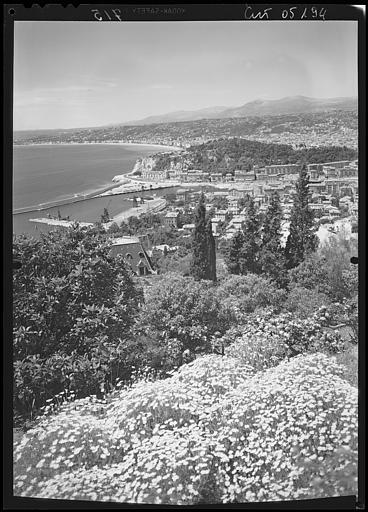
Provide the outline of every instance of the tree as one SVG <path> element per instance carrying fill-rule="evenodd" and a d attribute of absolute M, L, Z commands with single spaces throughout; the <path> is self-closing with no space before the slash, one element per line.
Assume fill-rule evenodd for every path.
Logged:
<path fill-rule="evenodd" d="M 216 280 L 215 269 L 215 253 L 214 242 L 212 232 L 211 220 L 206 217 L 205 198 L 203 192 L 202 192 L 195 215 L 195 227 L 193 235 L 192 252 L 191 273 L 196 280 L 206 279 Z"/>
<path fill-rule="evenodd" d="M 22 262 L 22 267 L 14 274 L 13 291 L 13 322 L 14 336 L 13 345 L 15 366 L 14 377 L 15 381 L 14 388 L 15 408 L 23 413 L 43 405 L 45 400 L 67 388 L 74 390 L 79 397 L 97 392 L 100 384 L 106 380 L 111 383 L 129 368 L 129 363 L 135 355 L 127 346 L 129 339 L 129 330 L 133 326 L 138 308 L 143 300 L 143 294 L 136 287 L 125 266 L 121 256 L 112 257 L 106 235 L 99 232 L 97 228 L 83 229 L 73 227 L 66 231 L 57 230 L 43 235 L 38 241 L 24 235 L 16 238 L 13 245 L 14 257 Z"/>
<path fill-rule="evenodd" d="M 337 196 L 333 196 L 331 199 L 331 205 L 337 208 L 339 208 L 340 204 L 339 197 Z"/>
<path fill-rule="evenodd" d="M 317 249 L 319 240 L 315 233 L 315 226 L 313 213 L 309 207 L 309 178 L 305 165 L 303 165 L 296 185 L 296 192 L 294 196 L 294 202 L 291 214 L 289 233 L 286 244 L 285 250 L 286 264 L 289 269 L 295 267 L 304 260 L 307 255 L 313 252 Z"/>
<path fill-rule="evenodd" d="M 206 224 L 206 232 L 208 248 L 208 279 L 209 279 L 215 282 L 216 280 L 216 246 L 214 237 L 212 231 L 212 227 L 211 218 L 208 218 Z"/>
<path fill-rule="evenodd" d="M 259 275 L 251 274 L 245 275 L 233 275 L 220 282 L 217 287 L 217 291 L 223 306 L 235 312 L 235 317 L 239 320 L 243 320 L 245 316 L 259 308 L 271 308 L 276 311 L 280 310 L 286 296 L 286 291 L 278 288 L 276 284 L 269 279 Z"/>
<path fill-rule="evenodd" d="M 217 332 L 224 334 L 231 324 L 227 312 L 222 305 L 222 301 L 217 292 L 217 288 L 208 281 L 196 280 L 191 276 L 185 277 L 176 273 L 167 273 L 162 278 L 158 278 L 147 290 L 145 297 L 145 302 L 140 312 L 140 318 L 136 325 L 137 334 L 143 334 L 158 340 L 156 351 L 163 349 L 168 350 L 174 344 L 179 344 L 181 353 L 188 348 L 190 351 L 211 352 L 210 344 L 212 336 Z"/>
<path fill-rule="evenodd" d="M 235 234 L 230 241 L 228 248 L 225 253 L 225 261 L 230 273 L 238 275 L 242 273 L 241 270 L 240 260 L 242 247 L 245 241 L 243 231 L 238 230 Z"/>
<path fill-rule="evenodd" d="M 109 222 L 110 218 L 109 213 L 106 207 L 105 207 L 103 211 L 103 214 L 101 216 L 101 223 L 105 223 Z"/>
<path fill-rule="evenodd" d="M 212 201 L 212 206 L 217 209 L 227 209 L 228 205 L 228 201 L 226 197 L 219 196 L 221 197 L 214 197 L 214 199 Z"/>
<path fill-rule="evenodd" d="M 108 233 L 112 234 L 116 234 L 120 233 L 120 229 L 117 223 L 115 222 L 113 222 L 109 227 L 107 231 Z"/>
<path fill-rule="evenodd" d="M 262 272 L 275 281 L 281 286 L 285 286 L 287 281 L 286 270 L 286 265 L 284 253 L 281 243 L 281 236 L 282 209 L 279 194 L 276 192 L 272 194 L 269 206 L 266 213 L 263 225 L 263 232 L 260 256 L 260 263 Z"/>
<path fill-rule="evenodd" d="M 243 245 L 240 252 L 240 264 L 241 274 L 251 273 L 258 274 L 261 270 L 259 259 L 260 255 L 261 233 L 260 234 L 261 226 L 260 220 L 253 198 L 251 198 L 248 203 L 246 210 L 246 219 L 243 223 L 242 226 L 244 237 Z"/>

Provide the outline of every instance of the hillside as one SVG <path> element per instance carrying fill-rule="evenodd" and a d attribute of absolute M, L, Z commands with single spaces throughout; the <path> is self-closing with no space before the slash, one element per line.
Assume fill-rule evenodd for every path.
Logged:
<path fill-rule="evenodd" d="M 233 139 L 220 139 L 202 144 L 191 146 L 187 151 L 179 153 L 178 152 L 159 154 L 149 158 L 138 160 L 135 170 L 143 170 L 147 161 L 157 171 L 166 170 L 174 167 L 181 168 L 198 169 L 208 172 L 234 173 L 235 169 L 250 170 L 256 165 L 262 167 L 266 165 L 276 164 L 313 163 L 355 159 L 358 155 L 357 151 L 350 148 L 334 146 L 295 150 L 289 145 L 275 144 L 235 138 Z"/>
<path fill-rule="evenodd" d="M 231 118 L 235 118 L 253 116 L 276 115 L 305 113 L 320 112 L 332 110 L 353 110 L 358 108 L 357 98 L 353 97 L 348 97 L 324 99 L 313 98 L 302 96 L 295 96 L 272 100 L 265 100 L 259 99 L 247 103 L 241 106 L 232 108 L 220 106 L 191 111 L 180 111 L 172 112 L 162 115 L 150 116 L 143 119 L 122 123 L 121 126 L 139 125 L 187 121 L 192 121 L 202 119 Z"/>
<path fill-rule="evenodd" d="M 346 145 L 350 147 L 356 147 L 358 138 L 358 116 L 357 109 L 351 110 L 334 110 L 294 114 L 254 115 L 246 117 L 226 117 L 222 118 L 191 120 L 176 122 L 161 122 L 131 126 L 109 126 L 86 129 L 37 131 L 33 132 L 14 132 L 14 144 L 64 143 L 109 142 L 136 142 L 157 144 L 186 146 L 190 144 L 196 144 L 223 137 L 240 137 L 267 142 L 282 143 L 307 146 Z"/>

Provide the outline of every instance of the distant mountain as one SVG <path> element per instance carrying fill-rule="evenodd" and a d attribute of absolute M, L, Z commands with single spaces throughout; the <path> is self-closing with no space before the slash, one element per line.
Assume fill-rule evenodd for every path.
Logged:
<path fill-rule="evenodd" d="M 233 118 L 253 116 L 274 115 L 309 113 L 333 110 L 350 110 L 357 109 L 358 105 L 358 101 L 357 97 L 342 97 L 326 99 L 311 98 L 304 96 L 294 96 L 275 100 L 264 100 L 260 99 L 249 102 L 239 107 L 211 107 L 193 111 L 178 111 L 160 115 L 152 116 L 139 120 L 132 121 L 119 124 L 122 126 L 142 125 L 186 121 L 192 121 L 201 119 L 228 118 Z"/>
<path fill-rule="evenodd" d="M 316 113 L 325 111 L 342 110 L 350 111 L 358 109 L 358 101 L 357 97 L 342 97 L 326 99 L 320 99 L 301 96 L 294 96 L 275 100 L 264 100 L 260 99 L 250 102 L 238 107 L 215 106 L 193 111 L 177 111 L 160 115 L 150 116 L 140 120 L 131 121 L 123 123 L 111 123 L 107 125 L 81 128 L 53 129 L 14 131 L 14 139 L 19 143 L 22 141 L 35 137 L 50 136 L 54 139 L 62 137 L 70 133 L 110 129 L 127 126 L 128 127 L 179 122 L 182 121 L 195 121 L 209 119 L 242 118 L 257 116 L 272 116 L 289 114 L 310 113 Z"/>
<path fill-rule="evenodd" d="M 358 105 L 357 98 L 345 97 L 340 98 L 322 99 L 313 98 L 302 96 L 295 96 L 293 97 L 287 97 L 276 100 L 258 100 L 247 103 L 240 107 L 226 110 L 221 113 L 221 117 L 239 117 L 269 115 L 278 115 L 317 112 L 331 110 L 349 110 L 357 108 Z"/>
<path fill-rule="evenodd" d="M 185 121 L 191 121 L 203 119 L 208 118 L 215 118 L 220 117 L 220 115 L 230 107 L 222 106 L 217 106 L 215 107 L 209 107 L 194 111 L 186 111 L 184 110 L 176 111 L 161 115 L 155 115 L 147 117 L 141 120 L 130 121 L 122 124 L 127 126 L 136 125 L 136 126 L 141 125 L 150 124 L 165 123 Z"/>

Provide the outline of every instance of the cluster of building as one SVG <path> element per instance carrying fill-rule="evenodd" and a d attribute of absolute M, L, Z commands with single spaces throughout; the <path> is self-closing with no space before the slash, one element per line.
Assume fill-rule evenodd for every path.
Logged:
<path fill-rule="evenodd" d="M 331 196 L 339 199 L 339 203 L 347 208 L 348 212 L 356 216 L 358 212 L 358 160 L 352 162 L 348 161 L 330 162 L 319 164 L 308 164 L 308 171 L 310 179 L 309 189 L 311 193 L 311 199 L 312 201 L 311 208 L 316 211 L 320 211 L 324 213 L 326 208 L 325 206 L 326 198 Z"/>
<path fill-rule="evenodd" d="M 285 175 L 299 174 L 301 166 L 298 164 L 286 164 L 282 165 L 271 165 L 260 168 L 255 166 L 252 171 L 236 170 L 232 173 L 211 172 L 211 173 L 196 169 L 172 169 L 157 171 L 149 165 L 141 171 L 141 178 L 145 180 L 157 182 L 169 180 L 179 181 L 184 183 L 209 182 L 222 183 L 235 182 L 239 183 L 244 182 L 249 182 L 266 179 L 269 181 L 274 181 Z"/>
<path fill-rule="evenodd" d="M 289 222 L 295 190 L 295 183 L 298 178 L 301 166 L 297 164 L 290 164 L 286 165 L 272 165 L 262 168 L 255 168 L 251 173 L 238 171 L 235 175 L 234 186 L 223 190 L 216 190 L 205 194 L 209 203 L 206 207 L 211 208 L 211 202 L 216 198 L 225 198 L 226 209 L 215 209 L 215 214 L 212 219 L 213 233 L 218 236 L 220 227 L 230 215 L 231 219 L 227 224 L 225 237 L 231 237 L 240 227 L 246 216 L 245 209 L 241 210 L 239 200 L 248 197 L 252 197 L 260 212 L 266 212 L 273 193 L 277 192 L 280 198 L 283 211 L 283 217 L 285 224 Z M 331 222 L 341 217 L 342 212 L 351 216 L 353 221 L 357 219 L 358 213 L 358 161 L 346 161 L 321 163 L 308 165 L 310 197 L 310 207 L 320 219 Z M 177 193 L 177 199 L 189 204 L 193 194 L 187 189 L 179 189 Z M 176 212 L 167 212 L 167 225 L 175 226 Z"/>

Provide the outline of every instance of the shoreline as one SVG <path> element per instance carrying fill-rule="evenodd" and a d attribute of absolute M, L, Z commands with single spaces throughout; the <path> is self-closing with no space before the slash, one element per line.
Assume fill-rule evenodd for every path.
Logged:
<path fill-rule="evenodd" d="M 11 215 L 18 215 L 40 211 L 42 211 L 61 206 L 78 203 L 92 199 L 102 199 L 108 197 L 115 196 L 145 192 L 151 192 L 155 190 L 161 190 L 172 187 L 177 185 L 156 184 L 151 188 L 146 188 L 143 190 L 138 186 L 134 188 L 126 190 L 118 190 L 115 192 L 112 191 L 119 188 L 118 183 L 109 186 L 101 191 L 85 195 L 85 196 L 62 200 L 59 202 L 50 204 L 30 206 L 23 209 L 17 209 L 23 211 L 13 211 Z M 124 184 L 121 186 L 128 185 L 129 188 L 129 184 Z"/>

